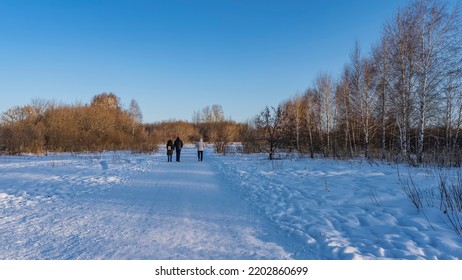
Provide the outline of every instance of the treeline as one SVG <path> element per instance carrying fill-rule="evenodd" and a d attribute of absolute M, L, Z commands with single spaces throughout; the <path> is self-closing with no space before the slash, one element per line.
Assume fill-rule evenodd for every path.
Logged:
<path fill-rule="evenodd" d="M 195 143 L 201 138 L 206 142 L 214 145 L 215 152 L 225 154 L 229 151 L 227 149 L 230 143 L 242 141 L 242 134 L 246 127 L 246 125 L 234 122 L 233 120 L 227 119 L 226 120 L 222 106 L 216 104 L 211 106 L 207 106 L 201 110 L 194 112 L 192 122 L 180 121 L 166 121 L 144 125 L 150 134 L 161 143 L 165 143 L 170 139 L 174 140 L 178 135 L 185 143 Z"/>
<path fill-rule="evenodd" d="M 193 122 L 181 121 L 168 121 L 146 124 L 142 123 L 142 114 L 137 102 L 132 100 L 128 109 L 122 108 L 119 97 L 112 93 L 102 93 L 92 98 L 91 104 L 58 105 L 52 101 L 37 99 L 32 101 L 30 105 L 14 107 L 3 113 L 0 122 L 0 153 L 13 154 L 29 153 L 44 154 L 51 151 L 58 152 L 78 152 L 116 150 L 129 150 L 139 152 L 151 152 L 157 150 L 158 145 L 164 143 L 169 139 L 175 139 L 178 135 L 187 143 L 195 143 L 201 138 L 205 141 L 214 145 L 216 152 L 226 154 L 229 143 L 240 141 L 242 132 L 246 126 L 225 118 L 223 110 L 220 105 L 207 106 L 200 111 L 194 112 Z"/>
<path fill-rule="evenodd" d="M 133 99 L 128 110 L 123 109 L 117 96 L 111 93 L 103 93 L 94 97 L 90 104 L 58 105 L 51 101 L 39 100 L 34 100 L 31 105 L 21 106 L 10 109 L 2 115 L 0 126 L 0 149 L 9 154 L 28 153 L 44 154 L 49 151 L 70 152 L 116 150 L 150 151 L 156 148 L 154 139 L 147 133 L 141 122 L 142 114 L 136 101 Z"/>
<path fill-rule="evenodd" d="M 462 165 L 461 136 L 462 112 L 462 43 L 460 10 L 458 6 L 450 8 L 446 2 L 435 0 L 416 0 L 398 11 L 394 18 L 385 23 L 380 42 L 371 49 L 370 54 L 364 56 L 357 42 L 340 76 L 335 78 L 330 73 L 320 73 L 314 80 L 312 85 L 304 93 L 285 101 L 277 108 L 267 108 L 258 115 L 253 123 L 256 141 L 249 143 L 259 143 L 272 157 L 275 150 L 282 149 L 311 155 L 320 154 L 326 156 L 347 158 L 360 155 L 369 158 L 378 158 L 396 161 L 406 161 L 418 164 L 428 162 L 450 165 Z"/>

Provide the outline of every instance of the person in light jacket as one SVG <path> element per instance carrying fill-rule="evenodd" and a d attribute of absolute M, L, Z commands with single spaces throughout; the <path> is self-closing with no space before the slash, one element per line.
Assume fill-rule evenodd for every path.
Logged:
<path fill-rule="evenodd" d="M 205 144 L 203 141 L 202 137 L 196 144 L 197 151 L 198 155 L 198 161 L 203 161 L 203 153 L 206 145 Z"/>

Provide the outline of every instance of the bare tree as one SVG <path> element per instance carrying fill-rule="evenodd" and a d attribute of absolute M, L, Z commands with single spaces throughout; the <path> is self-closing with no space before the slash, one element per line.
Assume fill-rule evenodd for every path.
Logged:
<path fill-rule="evenodd" d="M 445 147 L 447 151 L 453 152 L 457 145 L 459 138 L 460 131 L 462 123 L 462 89 L 461 80 L 452 75 L 448 75 L 448 82 L 447 86 L 443 89 L 444 106 L 442 111 L 443 115 L 441 121 L 445 131 Z"/>
<path fill-rule="evenodd" d="M 345 67 L 343 71 L 342 75 L 336 89 L 336 107 L 339 112 L 338 116 L 339 120 L 339 129 L 343 130 L 344 150 L 346 157 L 352 157 L 354 153 L 354 148 L 353 134 L 355 134 L 351 131 L 352 125 L 352 113 L 350 79 L 350 71 L 349 67 Z"/>
<path fill-rule="evenodd" d="M 256 117 L 255 122 L 256 128 L 265 143 L 263 147 L 269 154 L 269 159 L 273 161 L 275 152 L 281 145 L 281 141 L 282 135 L 281 130 L 282 110 L 280 106 L 277 108 L 271 107 L 270 109 L 268 106 Z"/>
<path fill-rule="evenodd" d="M 298 95 L 283 103 L 281 106 L 283 112 L 282 116 L 281 125 L 284 132 L 283 133 L 285 145 L 290 149 L 294 149 L 302 154 L 302 146 L 301 139 L 303 127 L 303 101 L 302 96 Z"/>
<path fill-rule="evenodd" d="M 390 66 L 389 66 L 391 58 L 390 57 L 389 42 L 382 37 L 380 44 L 373 49 L 373 60 L 375 64 L 375 68 L 377 72 L 377 81 L 376 94 L 378 99 L 376 104 L 378 124 L 380 128 L 380 155 L 381 159 L 385 159 L 386 155 L 386 138 L 387 130 L 386 130 L 388 115 L 388 111 L 391 87 L 390 82 Z"/>
<path fill-rule="evenodd" d="M 391 84 L 393 91 L 391 92 L 392 110 L 396 124 L 399 131 L 399 147 L 401 156 L 406 160 L 410 160 L 410 140 L 411 118 L 414 108 L 413 92 L 415 91 L 416 83 L 415 61 L 416 55 L 416 38 L 415 33 L 416 23 L 411 9 L 408 6 L 404 9 L 400 9 L 396 17 L 385 26 L 384 37 L 390 47 L 391 54 L 390 69 Z"/>
<path fill-rule="evenodd" d="M 418 104 L 417 108 L 418 118 L 417 162 L 421 164 L 424 150 L 424 139 L 426 126 L 431 113 L 436 109 L 435 103 L 438 102 L 443 90 L 446 88 L 447 76 L 454 71 L 454 58 L 461 58 L 457 54 L 460 50 L 460 41 L 453 39 L 460 37 L 458 34 L 458 10 L 456 9 L 449 13 L 447 11 L 447 4 L 440 1 L 432 0 L 421 0 L 413 3 L 413 16 L 417 22 L 414 31 L 418 40 L 416 45 L 417 53 L 416 57 L 417 87 L 416 95 Z"/>
<path fill-rule="evenodd" d="M 205 141 L 214 143 L 216 152 L 219 153 L 225 154 L 230 141 L 235 137 L 232 136 L 236 133 L 235 130 L 235 126 L 234 122 L 230 120 L 226 120 L 222 106 L 217 104 L 213 104 L 215 105 L 203 107 L 202 111 L 198 111 L 194 112 L 193 117 L 193 122 L 199 130 L 200 135 L 201 134 Z"/>
<path fill-rule="evenodd" d="M 40 113 L 37 109 L 32 106 L 26 105 L 28 106 L 18 106 L 8 110 L 2 115 L 3 135 L 4 146 L 8 153 L 12 154 L 26 152 L 41 153 L 45 152 L 45 137 L 44 132 L 45 130 Z"/>
<path fill-rule="evenodd" d="M 324 155 L 328 156 L 332 154 L 332 144 L 331 133 L 333 128 L 334 114 L 334 84 L 333 79 L 331 75 L 327 73 L 323 73 L 318 75 L 315 81 L 315 88 L 320 98 L 320 122 L 322 132 L 326 138 L 326 142 L 324 146 Z"/>
<path fill-rule="evenodd" d="M 129 114 L 134 121 L 139 124 L 141 124 L 143 120 L 143 115 L 138 103 L 136 100 L 132 99 L 128 110 Z"/>
<path fill-rule="evenodd" d="M 314 90 L 308 89 L 305 94 L 303 98 L 304 112 L 305 125 L 307 133 L 307 142 L 309 149 L 311 158 L 314 158 L 315 148 L 315 134 L 317 130 L 315 125 L 319 122 L 315 119 L 320 118 L 316 116 L 316 104 L 318 104 L 317 99 L 317 95 Z"/>
<path fill-rule="evenodd" d="M 360 120 L 362 131 L 362 140 L 364 153 L 366 158 L 370 158 L 370 145 L 372 129 L 372 116 L 373 96 L 375 85 L 375 70 L 371 59 L 363 58 L 361 57 L 359 43 L 355 42 L 355 47 L 351 56 L 351 97 L 355 105 L 353 110 Z"/>
<path fill-rule="evenodd" d="M 111 93 L 102 93 L 93 97 L 93 98 L 91 102 L 91 106 L 95 106 L 102 107 L 108 109 L 119 110 L 121 109 L 120 100 L 115 94 Z"/>

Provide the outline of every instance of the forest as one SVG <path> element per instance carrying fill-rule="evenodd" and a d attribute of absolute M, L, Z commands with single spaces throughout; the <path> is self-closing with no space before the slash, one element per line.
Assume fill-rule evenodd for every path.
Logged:
<path fill-rule="evenodd" d="M 267 106 L 252 119 L 242 124 L 225 118 L 221 105 L 206 106 L 201 110 L 194 112 L 191 121 L 165 121 L 157 123 L 143 123 L 141 111 L 134 99 L 127 110 L 122 107 L 119 99 L 114 93 L 103 93 L 95 96 L 89 104 L 64 105 L 44 100 L 33 100 L 30 105 L 14 107 L 2 114 L 0 124 L 0 150 L 7 154 L 30 153 L 45 154 L 49 151 L 68 151 L 72 152 L 114 150 L 120 149 L 147 152 L 155 150 L 158 144 L 179 135 L 187 142 L 193 142 L 202 137 L 205 141 L 215 144 L 217 152 L 226 153 L 228 144 L 234 142 L 242 142 L 244 152 L 266 152 L 272 160 L 281 154 L 296 153 L 312 157 L 324 157 L 345 158 L 360 157 L 415 164 L 435 164 L 445 166 L 458 166 L 462 165 L 461 136 L 462 114 L 462 38 L 460 8 L 439 0 L 416 0 L 399 9 L 393 17 L 384 23 L 380 40 L 367 51 L 363 51 L 359 42 L 355 43 L 339 76 L 321 71 L 308 85 L 305 92 L 283 99 L 278 106 Z"/>

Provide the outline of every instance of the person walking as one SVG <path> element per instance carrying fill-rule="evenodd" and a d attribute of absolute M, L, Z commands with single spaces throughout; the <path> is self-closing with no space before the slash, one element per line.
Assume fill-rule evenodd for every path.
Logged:
<path fill-rule="evenodd" d="M 198 155 L 198 161 L 203 161 L 203 154 L 205 146 L 206 146 L 205 143 L 204 144 L 202 137 L 196 144 L 197 151 Z"/>
<path fill-rule="evenodd" d="M 181 150 L 183 146 L 183 142 L 180 138 L 179 136 L 178 136 L 175 141 L 174 144 L 174 148 L 176 152 L 176 161 L 179 162 L 180 162 L 180 160 Z"/>
<path fill-rule="evenodd" d="M 167 150 L 167 154 L 168 162 L 172 162 L 172 158 L 174 149 L 174 145 L 173 140 L 169 139 L 167 142 L 166 146 Z"/>

